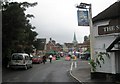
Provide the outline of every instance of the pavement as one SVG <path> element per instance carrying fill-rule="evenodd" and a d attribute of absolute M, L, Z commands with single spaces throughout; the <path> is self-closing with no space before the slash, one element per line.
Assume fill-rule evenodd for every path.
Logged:
<path fill-rule="evenodd" d="M 120 84 L 120 83 L 114 83 L 110 81 L 101 79 L 91 79 L 91 72 L 90 63 L 89 65 L 88 61 L 82 60 L 78 60 L 80 61 L 73 61 L 71 65 L 70 71 L 70 75 L 82 84 Z"/>

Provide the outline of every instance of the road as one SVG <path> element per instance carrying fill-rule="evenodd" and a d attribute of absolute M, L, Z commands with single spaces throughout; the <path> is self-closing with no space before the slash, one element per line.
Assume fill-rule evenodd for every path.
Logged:
<path fill-rule="evenodd" d="M 1 81 L 6 82 L 10 82 L 8 83 L 13 82 L 68 82 L 72 83 L 77 82 L 75 79 L 70 76 L 69 71 L 70 70 L 72 61 L 65 61 L 63 57 L 61 60 L 57 60 L 52 62 L 53 63 L 49 63 L 49 62 L 48 60 L 46 64 L 33 64 L 33 68 L 27 69 L 29 70 L 19 69 L 15 70 L 7 69 L 3 70 L 3 76 L 2 74 L 3 80 Z"/>

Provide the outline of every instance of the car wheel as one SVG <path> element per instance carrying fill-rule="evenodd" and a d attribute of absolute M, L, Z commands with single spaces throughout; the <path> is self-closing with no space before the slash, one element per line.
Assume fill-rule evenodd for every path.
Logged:
<path fill-rule="evenodd" d="M 26 66 L 25 64 L 25 70 L 29 69 L 28 68 L 27 64 Z"/>
<path fill-rule="evenodd" d="M 30 68 L 32 68 L 34 66 L 31 64 Z"/>
<path fill-rule="evenodd" d="M 39 61 L 39 65 L 41 62 L 42 61 Z"/>

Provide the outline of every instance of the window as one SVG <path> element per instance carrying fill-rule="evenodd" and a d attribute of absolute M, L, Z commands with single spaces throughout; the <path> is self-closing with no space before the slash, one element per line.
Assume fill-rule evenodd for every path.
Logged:
<path fill-rule="evenodd" d="M 13 55 L 12 58 L 12 60 L 22 60 L 23 58 L 23 56 L 21 55 Z"/>
<path fill-rule="evenodd" d="M 30 59 L 29 56 L 25 55 L 25 60 L 29 60 Z"/>

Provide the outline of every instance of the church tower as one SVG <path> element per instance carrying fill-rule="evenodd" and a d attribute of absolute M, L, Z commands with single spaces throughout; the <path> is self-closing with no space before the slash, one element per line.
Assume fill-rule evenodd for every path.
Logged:
<path fill-rule="evenodd" d="M 76 46 L 78 42 L 77 43 L 75 31 L 74 33 L 73 42 L 74 46 Z"/>

